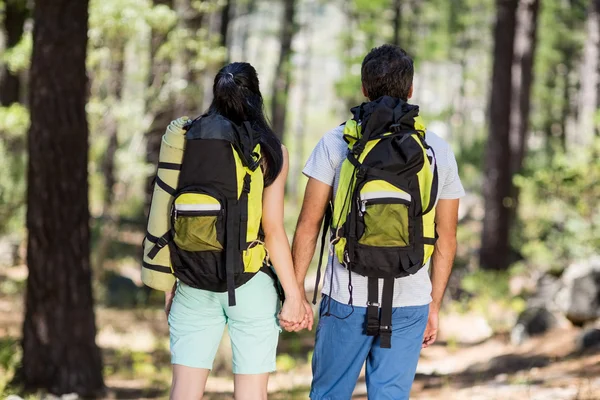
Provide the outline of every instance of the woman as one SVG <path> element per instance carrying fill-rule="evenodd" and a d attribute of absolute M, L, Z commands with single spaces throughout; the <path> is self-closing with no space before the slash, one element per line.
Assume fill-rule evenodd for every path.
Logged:
<path fill-rule="evenodd" d="M 267 398 L 267 385 L 269 373 L 275 370 L 276 349 L 280 330 L 277 319 L 279 300 L 272 278 L 261 272 L 236 290 L 237 305 L 229 308 L 226 294 L 196 289 L 179 282 L 172 292 L 166 294 L 165 307 L 169 319 L 173 374 L 171 400 L 202 399 L 206 382 L 223 333 L 224 326 L 227 322 L 232 343 L 235 400 L 258 400 Z M 265 244 L 284 291 L 286 299 L 278 316 L 287 326 L 300 327 L 306 325 L 307 312 L 312 312 L 295 280 L 290 249 L 283 222 L 285 180 L 288 172 L 288 154 L 269 126 L 263 112 L 263 102 L 255 69 L 249 63 L 233 63 L 220 70 L 215 79 L 213 89 L 214 99 L 207 114 L 218 114 L 238 124 L 248 120 L 261 135 L 262 165 L 264 179 L 262 227 L 265 235 Z"/>

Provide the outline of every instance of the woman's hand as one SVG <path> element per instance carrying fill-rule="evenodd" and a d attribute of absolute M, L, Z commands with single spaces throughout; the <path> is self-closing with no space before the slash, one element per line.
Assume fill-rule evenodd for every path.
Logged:
<path fill-rule="evenodd" d="M 283 328 L 290 331 L 290 328 L 296 327 L 298 325 L 303 324 L 306 318 L 306 310 L 303 303 L 303 299 L 300 297 L 286 297 L 286 299 L 281 310 L 279 315 L 280 322 Z"/>
<path fill-rule="evenodd" d="M 301 303 L 304 308 L 305 312 L 304 316 L 301 322 L 297 323 L 293 323 L 285 320 L 280 316 L 280 326 L 284 329 L 289 332 L 296 332 L 300 331 L 304 329 L 312 330 L 314 318 L 312 307 L 307 299 L 303 299 Z"/>
<path fill-rule="evenodd" d="M 165 308 L 164 308 L 166 316 L 168 317 L 169 315 L 173 300 L 175 295 L 176 285 L 174 285 L 172 290 L 167 292 L 165 292 Z"/>

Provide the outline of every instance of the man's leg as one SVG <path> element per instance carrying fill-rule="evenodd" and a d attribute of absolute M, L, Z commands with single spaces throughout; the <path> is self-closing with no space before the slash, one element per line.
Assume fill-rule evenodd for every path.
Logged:
<path fill-rule="evenodd" d="M 391 349 L 381 349 L 379 336 L 376 340 L 367 359 L 366 368 L 366 378 L 368 398 L 380 400 L 408 400 L 415 375 L 422 344 L 424 331 L 427 324 L 429 305 L 402 307 L 394 309 L 392 319 L 392 334 Z"/>
<path fill-rule="evenodd" d="M 351 398 L 362 367 L 373 343 L 374 338 L 366 335 L 363 331 L 366 317 L 366 307 L 354 307 L 354 312 L 351 306 L 339 303 L 324 295 L 321 303 L 319 323 L 317 329 L 315 347 L 312 360 L 313 378 L 310 396 L 311 400 L 347 400 Z M 329 301 L 331 301 L 330 316 L 326 315 Z"/>

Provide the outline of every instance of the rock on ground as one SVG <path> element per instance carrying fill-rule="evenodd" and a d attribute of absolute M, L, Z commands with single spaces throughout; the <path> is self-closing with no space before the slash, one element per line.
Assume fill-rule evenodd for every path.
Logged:
<path fill-rule="evenodd" d="M 511 342 L 515 345 L 523 344 L 523 342 L 531 337 L 543 334 L 558 326 L 558 320 L 549 310 L 544 307 L 535 307 L 524 310 L 519 316 L 517 322 L 511 332 Z"/>
<path fill-rule="evenodd" d="M 578 326 L 582 326 L 587 323 L 600 318 L 600 256 L 596 256 L 587 260 L 572 264 L 566 270 L 561 278 L 562 287 L 558 293 L 557 298 L 557 304 L 559 308 L 572 323 Z"/>

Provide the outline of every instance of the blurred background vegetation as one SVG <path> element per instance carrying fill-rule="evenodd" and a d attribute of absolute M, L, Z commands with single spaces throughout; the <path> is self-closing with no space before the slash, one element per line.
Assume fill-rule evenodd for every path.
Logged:
<path fill-rule="evenodd" d="M 398 43 L 415 59 L 415 97 L 429 128 L 451 142 L 467 194 L 461 203 L 458 253 L 445 304 L 440 344 L 424 354 L 415 386 L 415 398 L 435 398 L 454 392 L 458 398 L 476 398 L 470 390 L 480 384 L 491 393 L 478 398 L 521 398 L 520 388 L 551 391 L 546 398 L 600 398 L 600 383 L 588 366 L 600 363 L 597 351 L 573 360 L 597 332 L 600 302 L 600 184 L 600 1 L 596 0 L 153 0 L 89 0 L 86 69 L 88 75 L 86 114 L 89 127 L 88 170 L 91 241 L 89 258 L 97 322 L 96 341 L 102 350 L 108 398 L 153 398 L 166 396 L 170 377 L 167 327 L 161 309 L 162 295 L 142 287 L 139 276 L 141 245 L 161 135 L 172 118 L 200 115 L 212 101 L 212 79 L 221 66 L 230 61 L 249 61 L 259 73 L 268 116 L 292 156 L 287 192 L 286 225 L 291 237 L 306 183 L 300 169 L 322 134 L 349 118 L 348 109 L 364 100 L 360 90 L 360 63 L 370 48 L 385 43 Z M 61 25 L 49 14 L 33 13 L 36 6 L 59 7 L 70 0 L 0 0 L 2 49 L 0 57 L 0 361 L 0 387 L 8 394 L 30 387 L 19 379 L 21 325 L 25 311 L 23 300 L 27 275 L 27 168 L 37 161 L 28 159 L 28 141 L 38 140 L 27 131 L 30 125 L 31 65 L 34 38 L 35 24 Z M 277 373 L 271 381 L 274 399 L 305 398 L 310 384 L 311 333 L 282 335 Z M 210 398 L 230 398 L 232 389 L 226 339 L 209 385 Z M 550 359 L 566 365 L 560 379 L 551 380 Z M 557 328 L 571 339 L 568 343 L 555 340 Z M 501 396 L 502 384 L 517 391 Z M 479 358 L 473 356 L 473 347 L 481 349 Z M 29 208 L 43 199 L 29 199 Z M 547 342 L 534 342 L 539 333 Z"/>

